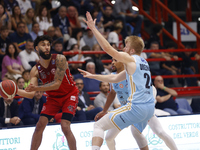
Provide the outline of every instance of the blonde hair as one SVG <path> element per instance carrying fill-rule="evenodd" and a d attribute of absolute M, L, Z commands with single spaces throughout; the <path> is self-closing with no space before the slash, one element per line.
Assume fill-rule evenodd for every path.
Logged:
<path fill-rule="evenodd" d="M 126 45 L 129 41 L 130 45 L 130 48 L 135 50 L 136 55 L 137 54 L 141 54 L 142 50 L 143 52 L 144 46 L 144 42 L 142 38 L 137 36 L 128 36 L 125 40 Z"/>

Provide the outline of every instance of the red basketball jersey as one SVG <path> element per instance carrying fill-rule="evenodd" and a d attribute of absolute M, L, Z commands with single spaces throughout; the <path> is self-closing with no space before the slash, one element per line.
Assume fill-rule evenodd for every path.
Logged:
<path fill-rule="evenodd" d="M 61 97 L 69 93 L 73 90 L 77 90 L 76 85 L 75 87 L 75 82 L 73 81 L 72 76 L 70 72 L 69 68 L 67 68 L 64 77 L 60 86 L 58 90 L 56 90 L 46 91 L 47 95 L 53 97 Z M 56 68 L 56 60 L 57 54 L 52 54 L 51 60 L 48 67 L 46 68 L 45 68 L 39 63 L 36 64 L 36 67 L 38 71 L 40 80 L 41 80 L 43 84 L 47 84 L 53 81 L 54 81 L 54 79 Z"/>

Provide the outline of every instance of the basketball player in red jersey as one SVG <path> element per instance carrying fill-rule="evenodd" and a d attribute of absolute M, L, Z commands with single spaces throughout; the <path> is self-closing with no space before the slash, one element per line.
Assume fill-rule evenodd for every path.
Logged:
<path fill-rule="evenodd" d="M 47 102 L 43 106 L 40 117 L 33 135 L 32 140 L 31 146 L 31 150 L 37 150 L 41 144 L 42 136 L 44 130 L 50 119 L 52 119 L 61 109 L 63 113 L 61 123 L 61 127 L 64 134 L 67 140 L 68 144 L 70 150 L 76 150 L 76 141 L 74 136 L 70 128 L 71 121 L 75 113 L 78 101 L 78 90 L 73 80 L 68 67 L 68 64 L 64 55 L 56 54 L 50 54 L 51 44 L 51 37 L 44 35 L 36 38 L 34 42 L 34 46 L 38 53 L 39 53 L 40 57 L 39 63 L 34 66 L 31 71 L 31 78 L 30 85 L 24 90 L 19 89 L 17 94 L 25 97 L 32 98 L 34 95 L 35 91 L 46 91 L 47 95 Z M 38 78 L 43 82 L 43 86 L 38 86 Z"/>

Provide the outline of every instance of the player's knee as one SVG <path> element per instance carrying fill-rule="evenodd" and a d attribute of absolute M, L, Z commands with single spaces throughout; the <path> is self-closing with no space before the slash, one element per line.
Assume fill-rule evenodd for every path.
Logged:
<path fill-rule="evenodd" d="M 67 133 L 71 130 L 70 127 L 71 122 L 66 120 L 62 120 L 61 123 L 61 128 L 64 133 Z"/>
<path fill-rule="evenodd" d="M 114 142 L 114 138 L 110 136 L 108 136 L 106 135 L 105 139 L 107 143 L 109 143 Z"/>
<path fill-rule="evenodd" d="M 165 135 L 165 132 L 159 131 L 160 132 L 156 133 L 159 138 L 163 139 Z"/>
<path fill-rule="evenodd" d="M 104 138 L 104 131 L 99 123 L 100 122 L 95 122 L 94 124 L 93 137 L 99 137 Z"/>
<path fill-rule="evenodd" d="M 35 131 L 38 132 L 43 132 L 44 128 L 45 130 L 46 125 L 47 124 L 45 124 L 40 121 L 38 121 L 36 125 Z"/>

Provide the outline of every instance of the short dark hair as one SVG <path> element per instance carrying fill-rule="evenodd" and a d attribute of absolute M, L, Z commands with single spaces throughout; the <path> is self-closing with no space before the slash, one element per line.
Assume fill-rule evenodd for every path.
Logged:
<path fill-rule="evenodd" d="M 16 81 L 18 84 L 18 81 L 21 79 L 25 79 L 22 77 L 18 77 Z"/>
<path fill-rule="evenodd" d="M 21 23 L 22 24 L 27 25 L 23 22 L 21 21 L 17 23 L 17 29 Z"/>
<path fill-rule="evenodd" d="M 62 44 L 63 46 L 63 42 L 59 40 L 55 40 L 57 41 L 53 42 L 54 47 L 56 44 Z"/>
<path fill-rule="evenodd" d="M 29 72 L 27 73 L 30 73 L 30 70 L 25 70 L 22 72 L 22 77 L 25 73 Z"/>
<path fill-rule="evenodd" d="M 2 26 L 0 30 L 1 31 L 8 30 L 8 27 L 6 26 Z"/>
<path fill-rule="evenodd" d="M 35 21 L 32 23 L 32 27 L 36 24 L 40 25 L 39 24 L 39 23 Z"/>
<path fill-rule="evenodd" d="M 46 35 L 41 35 L 43 36 L 39 36 L 35 39 L 34 44 L 34 49 L 38 44 L 40 42 L 46 40 L 50 42 L 51 45 L 52 41 L 52 38 L 50 36 Z"/>
<path fill-rule="evenodd" d="M 29 42 L 33 43 L 34 41 L 32 39 L 28 39 L 27 38 L 26 43 Z"/>

